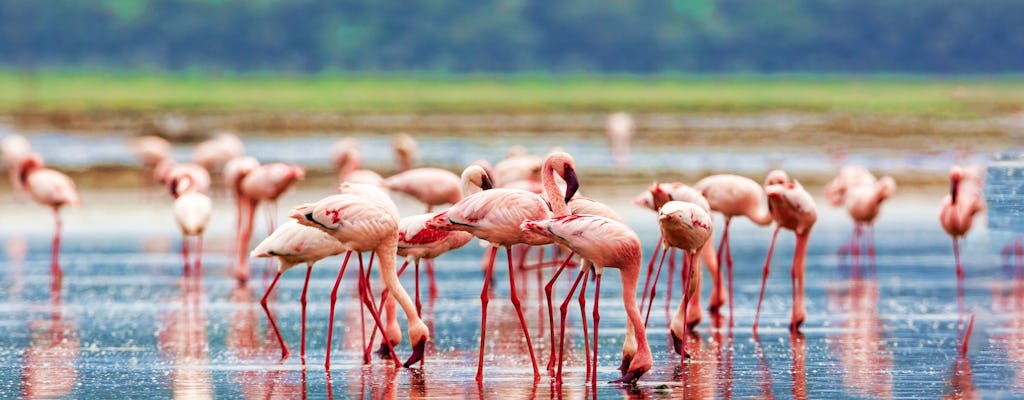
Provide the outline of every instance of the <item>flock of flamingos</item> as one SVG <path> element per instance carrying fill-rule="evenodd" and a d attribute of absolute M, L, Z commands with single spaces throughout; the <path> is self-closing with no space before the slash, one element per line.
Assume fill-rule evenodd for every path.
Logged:
<path fill-rule="evenodd" d="M 746 217 L 760 226 L 775 225 L 765 265 L 753 330 L 755 335 L 776 237 L 781 229 L 793 231 L 797 238 L 792 265 L 792 312 L 788 329 L 796 335 L 806 317 L 803 296 L 805 258 L 808 240 L 817 218 L 815 202 L 798 181 L 779 169 L 768 173 L 762 185 L 746 177 L 725 174 L 709 176 L 693 184 L 655 183 L 633 201 L 656 212 L 662 235 L 647 264 L 643 288 L 639 282 L 644 268 L 639 237 L 608 205 L 576 194 L 581 185 L 571 154 L 556 150 L 542 158 L 515 150 L 494 166 L 483 160 L 467 166 L 460 175 L 441 168 L 413 168 L 417 143 L 406 135 L 396 136 L 392 143 L 400 172 L 387 178 L 361 167 L 359 147 L 353 139 L 338 140 L 331 153 L 340 180 L 339 194 L 290 208 L 290 221 L 274 226 L 275 201 L 305 175 L 304 167 L 281 163 L 263 164 L 245 154 L 244 144 L 236 135 L 222 133 L 194 148 L 192 163 L 175 163 L 170 142 L 157 137 L 139 137 L 130 146 L 142 163 L 148 183 L 163 185 L 174 199 L 173 212 L 182 232 L 186 278 L 201 275 L 202 235 L 211 214 L 211 172 L 234 194 L 237 209 L 234 277 L 243 283 L 250 278 L 249 257 L 277 257 L 279 267 L 261 302 L 285 359 L 290 353 L 267 302 L 282 273 L 298 264 L 307 264 L 302 300 L 301 358 L 305 364 L 306 298 L 311 269 L 317 260 L 344 253 L 344 259 L 332 290 L 325 365 L 329 371 L 335 307 L 340 283 L 353 252 L 359 261 L 358 296 L 383 338 L 378 354 L 406 367 L 422 363 L 431 332 L 420 316 L 419 266 L 425 260 L 428 278 L 433 279 L 431 260 L 478 238 L 491 246 L 485 257 L 479 356 L 476 379 L 482 382 L 489 293 L 497 252 L 503 246 L 507 260 L 511 303 L 515 307 L 529 351 L 535 381 L 542 376 L 522 311 L 514 272 L 545 265 L 558 266 L 545 287 L 550 331 L 547 370 L 556 382 L 561 382 L 566 318 L 570 300 L 579 289 L 585 341 L 588 381 L 597 381 L 599 304 L 603 268 L 619 269 L 627 324 L 618 383 L 633 384 L 652 367 L 653 360 L 645 329 L 666 254 L 680 249 L 684 253 L 683 298 L 669 326 L 676 352 L 687 358 L 685 335 L 702 319 L 700 297 L 704 263 L 713 284 L 707 310 L 719 316 L 727 303 L 732 327 L 732 266 L 729 229 L 733 217 Z M 22 135 L 8 135 L 2 142 L 3 159 L 16 192 L 27 193 L 34 201 L 52 208 L 55 221 L 51 275 L 58 291 L 61 284 L 60 255 L 61 207 L 80 203 L 73 182 L 66 174 L 48 168 Z M 862 166 L 846 165 L 825 188 L 825 199 L 834 206 L 844 207 L 856 224 L 855 251 L 874 254 L 870 230 L 883 202 L 897 190 L 892 177 L 877 178 Z M 940 223 L 953 238 L 962 315 L 963 274 L 956 240 L 968 232 L 975 214 L 983 209 L 981 168 L 953 166 L 950 170 L 950 191 L 941 202 Z M 560 330 L 555 335 L 553 286 L 567 266 L 579 270 L 559 308 Z M 427 213 L 401 217 L 391 194 L 398 191 L 422 201 Z M 266 204 L 269 235 L 249 252 L 255 214 L 260 204 Z M 408 320 L 406 332 L 413 354 L 403 363 L 394 348 L 403 340 L 395 307 L 401 307 Z M 410 263 L 416 272 L 415 301 L 399 280 L 399 276 Z M 626 160 L 628 135 L 612 136 L 613 153 L 618 163 Z M 725 225 L 716 251 L 712 236 L 712 212 L 721 213 Z M 371 288 L 370 273 L 375 257 L 383 289 L 378 300 Z M 593 285 L 593 305 L 589 326 L 583 308 L 588 279 Z M 527 265 L 526 246 L 540 249 L 538 264 Z M 557 244 L 552 261 L 544 261 L 543 245 Z M 612 118 L 611 131 L 633 128 Z M 369 362 L 373 337 L 364 347 L 364 362 Z M 965 353 L 970 331 L 969 324 L 960 345 Z M 442 212 L 432 212 L 435 207 L 451 204 Z M 370 252 L 369 262 L 364 264 L 364 252 Z M 398 256 L 407 260 L 399 268 Z"/>

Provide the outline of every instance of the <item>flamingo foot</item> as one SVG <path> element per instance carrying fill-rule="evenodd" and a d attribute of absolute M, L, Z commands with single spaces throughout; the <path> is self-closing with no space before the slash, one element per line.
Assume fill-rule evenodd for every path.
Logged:
<path fill-rule="evenodd" d="M 426 338 L 420 340 L 417 344 L 413 346 L 413 350 L 412 354 L 407 361 L 403 364 L 405 368 L 407 368 L 423 359 L 425 350 Z"/>

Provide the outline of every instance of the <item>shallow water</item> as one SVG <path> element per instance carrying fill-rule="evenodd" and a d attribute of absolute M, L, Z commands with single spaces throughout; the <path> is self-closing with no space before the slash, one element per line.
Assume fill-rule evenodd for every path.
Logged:
<path fill-rule="evenodd" d="M 65 278 L 59 297 L 49 290 L 49 213 L 23 201 L 3 206 L 4 222 L 0 234 L 7 246 L 0 295 L 0 363 L 11 367 L 0 370 L 0 393 L 83 398 L 117 397 L 244 398 L 480 398 L 584 397 L 593 394 L 585 383 L 579 315 L 570 313 L 568 334 L 573 351 L 565 366 L 564 385 L 555 387 L 546 375 L 533 385 L 529 358 L 509 296 L 508 274 L 499 266 L 489 317 L 484 385 L 474 383 L 479 332 L 482 247 L 473 243 L 437 261 L 438 298 L 430 300 L 424 287 L 424 315 L 434 330 L 423 368 L 401 369 L 377 358 L 368 366 L 361 365 L 360 332 L 351 264 L 341 288 L 330 376 L 323 369 L 329 292 L 341 258 L 322 260 L 314 270 L 310 289 L 307 368 L 299 360 L 301 268 L 285 273 L 270 304 L 293 354 L 284 362 L 258 302 L 268 281 L 257 277 L 241 288 L 227 275 L 230 216 L 217 215 L 208 238 L 201 279 L 190 286 L 181 276 L 183 263 L 167 200 L 135 201 L 144 194 L 86 192 L 82 194 L 103 212 L 69 209 L 61 258 Z M 759 341 L 752 338 L 751 327 L 770 230 L 737 220 L 732 233 L 735 263 L 735 327 L 713 328 L 707 315 L 689 344 L 694 358 L 685 365 L 669 350 L 664 277 L 647 333 L 655 356 L 654 368 L 632 388 L 605 383 L 618 377 L 619 350 L 625 322 L 617 271 L 607 269 L 601 292 L 600 357 L 597 393 L 600 397 L 696 397 L 927 398 L 975 392 L 986 398 L 1024 396 L 1024 281 L 1021 257 L 1004 259 L 1000 252 L 1016 235 L 977 224 L 965 244 L 966 309 L 976 317 L 967 360 L 957 358 L 958 314 L 952 245 L 936 220 L 940 190 L 927 193 L 901 193 L 888 203 L 876 228 L 876 276 L 866 258 L 840 260 L 838 254 L 853 230 L 844 213 L 819 201 L 819 220 L 810 242 L 806 286 L 808 316 L 801 339 L 788 334 L 792 233 L 781 232 L 763 307 Z M 528 289 L 523 306 L 542 370 L 548 356 L 547 323 L 538 300 L 537 277 L 531 272 L 520 284 Z M 657 235 L 653 214 L 627 204 L 628 198 L 607 198 L 640 234 L 649 255 Z M 321 197 L 315 191 L 299 191 L 281 201 L 286 205 Z M 558 297 L 564 296 L 572 271 L 558 284 Z M 410 354 L 407 340 L 397 348 L 402 358 Z M 416 204 L 402 200 L 403 212 L 414 212 Z M 413 279 L 407 271 L 402 280 L 411 291 Z M 264 269 L 263 260 L 254 260 L 256 271 Z M 680 296 L 676 282 L 672 308 Z M 106 219 L 103 229 L 91 228 Z M 220 198 L 218 207 L 231 208 Z"/>

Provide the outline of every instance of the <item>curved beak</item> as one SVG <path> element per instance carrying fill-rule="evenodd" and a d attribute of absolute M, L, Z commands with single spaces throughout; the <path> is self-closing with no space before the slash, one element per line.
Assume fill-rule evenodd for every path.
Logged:
<path fill-rule="evenodd" d="M 959 185 L 960 183 L 960 179 L 958 178 L 953 178 L 951 181 L 951 200 L 953 204 L 956 204 Z"/>
<path fill-rule="evenodd" d="M 481 188 L 484 190 L 489 190 L 493 188 L 494 187 L 493 183 L 487 174 L 481 177 Z"/>
<path fill-rule="evenodd" d="M 577 177 L 573 168 L 566 166 L 564 173 L 564 178 L 567 185 L 564 199 L 567 204 L 575 194 L 579 187 L 579 182 Z"/>
<path fill-rule="evenodd" d="M 424 356 L 425 346 L 426 342 L 426 338 L 422 338 L 417 344 L 413 346 L 413 350 L 412 354 L 403 365 L 405 368 L 409 368 L 412 365 L 422 360 Z"/>
<path fill-rule="evenodd" d="M 312 208 L 311 204 L 303 204 L 292 209 L 289 213 L 289 217 L 295 219 L 301 223 L 305 221 L 313 221 Z"/>

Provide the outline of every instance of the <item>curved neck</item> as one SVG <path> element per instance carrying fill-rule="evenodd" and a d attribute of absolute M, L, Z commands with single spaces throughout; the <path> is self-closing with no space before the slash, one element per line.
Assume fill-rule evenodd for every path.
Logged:
<path fill-rule="evenodd" d="M 645 326 L 636 301 L 636 295 L 638 283 L 638 274 L 641 269 L 638 261 L 632 270 L 636 273 L 630 273 L 625 270 L 620 270 L 620 277 L 623 288 L 623 299 L 625 310 L 627 314 L 627 320 L 632 327 L 633 333 L 637 343 L 637 351 L 649 351 Z"/>
<path fill-rule="evenodd" d="M 760 226 L 764 226 L 769 225 L 772 221 L 772 217 L 769 209 L 767 205 L 762 203 L 752 214 L 748 215 L 748 218 L 752 220 L 756 224 Z"/>
<path fill-rule="evenodd" d="M 555 182 L 555 174 L 554 169 L 549 163 L 545 163 L 543 167 L 541 183 L 546 197 L 550 205 L 555 217 L 564 216 L 569 215 L 569 209 L 564 198 L 564 194 Z"/>
<path fill-rule="evenodd" d="M 397 238 L 391 240 L 387 240 L 379 245 L 375 251 L 379 259 L 379 272 L 380 278 L 391 294 L 403 309 L 407 316 L 411 326 L 422 323 L 414 304 L 407 292 L 401 284 L 398 278 L 396 268 Z"/>

